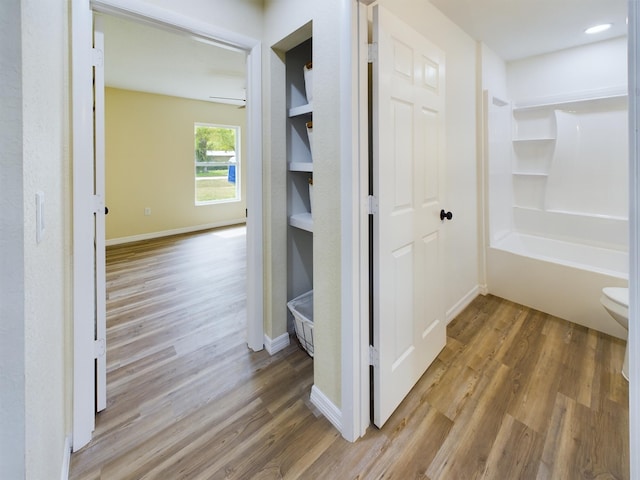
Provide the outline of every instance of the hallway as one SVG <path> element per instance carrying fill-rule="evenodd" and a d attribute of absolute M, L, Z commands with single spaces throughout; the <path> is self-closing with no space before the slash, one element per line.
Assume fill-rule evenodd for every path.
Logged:
<path fill-rule="evenodd" d="M 313 379 L 313 362 L 295 343 L 272 357 L 265 352 L 251 353 L 244 344 L 244 229 L 221 229 L 110 248 L 108 252 L 108 408 L 98 416 L 93 442 L 72 456 L 71 479 L 136 479 L 293 478 L 326 479 L 349 478 L 508 479 L 628 478 L 628 386 L 618 372 L 625 349 L 622 341 L 492 296 L 480 296 L 448 326 L 448 344 L 382 430 L 370 428 L 366 436 L 351 445 L 308 402 Z"/>

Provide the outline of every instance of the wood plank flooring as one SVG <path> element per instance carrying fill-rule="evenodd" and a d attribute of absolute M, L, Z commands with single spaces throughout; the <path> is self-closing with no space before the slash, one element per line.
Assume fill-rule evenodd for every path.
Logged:
<path fill-rule="evenodd" d="M 93 442 L 72 456 L 70 479 L 373 479 L 563 479 L 629 479 L 628 386 L 620 374 L 625 342 L 492 296 L 480 296 L 448 326 L 448 344 L 381 431 L 371 427 L 365 437 L 351 445 L 308 402 L 313 379 L 313 361 L 294 344 L 271 358 L 266 352 L 251 353 L 245 346 L 245 229 L 236 227 L 109 248 L 107 262 L 108 306 L 108 408 L 98 415 Z"/>

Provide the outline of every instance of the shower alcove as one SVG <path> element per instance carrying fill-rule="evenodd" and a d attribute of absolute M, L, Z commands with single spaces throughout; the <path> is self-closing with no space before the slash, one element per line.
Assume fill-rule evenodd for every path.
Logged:
<path fill-rule="evenodd" d="M 487 270 L 488 284 L 492 293 L 615 336 L 624 337 L 625 332 L 609 318 L 599 304 L 600 290 L 605 286 L 626 286 L 628 277 L 627 164 L 627 99 L 625 91 L 603 92 L 587 96 L 512 103 L 485 92 L 484 100 L 487 171 L 487 206 L 488 230 Z"/>

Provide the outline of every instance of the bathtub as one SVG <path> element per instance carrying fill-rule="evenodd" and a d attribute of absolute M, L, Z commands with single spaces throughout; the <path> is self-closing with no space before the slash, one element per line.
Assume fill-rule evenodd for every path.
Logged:
<path fill-rule="evenodd" d="M 487 251 L 487 280 L 489 293 L 530 307 L 616 337 L 626 339 L 627 332 L 604 310 L 599 301 L 602 288 L 609 286 L 628 286 L 628 254 L 624 251 L 571 242 L 517 232 L 511 232 L 491 244 Z"/>

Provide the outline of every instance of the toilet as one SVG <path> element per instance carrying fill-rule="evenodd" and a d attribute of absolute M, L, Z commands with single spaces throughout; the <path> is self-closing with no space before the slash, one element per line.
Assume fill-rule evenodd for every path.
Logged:
<path fill-rule="evenodd" d="M 602 295 L 600 301 L 609 314 L 622 326 L 628 331 L 628 316 L 629 294 L 628 288 L 614 287 L 606 287 L 602 289 Z M 622 370 L 623 375 L 628 381 L 628 344 L 627 342 Z"/>

